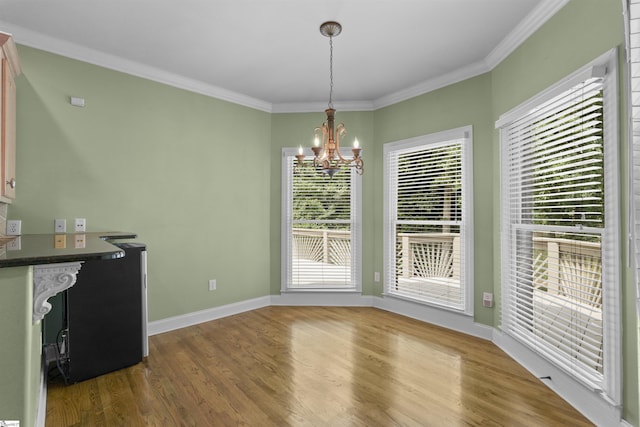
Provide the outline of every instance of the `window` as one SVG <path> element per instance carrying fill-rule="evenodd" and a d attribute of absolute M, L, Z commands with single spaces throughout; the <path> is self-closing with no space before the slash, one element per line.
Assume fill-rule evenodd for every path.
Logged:
<path fill-rule="evenodd" d="M 619 401 L 619 345 L 618 222 L 616 85 L 615 55 L 608 56 L 577 72 L 560 83 L 501 117 L 496 126 L 500 128 L 502 156 L 501 174 L 502 192 L 502 327 L 505 332 L 594 390 L 602 391 L 614 401 Z"/>
<path fill-rule="evenodd" d="M 385 206 L 385 294 L 408 299 L 470 314 L 473 310 L 472 227 L 472 151 L 471 126 L 396 142 L 384 145 Z"/>
<path fill-rule="evenodd" d="M 357 291 L 361 289 L 360 258 L 360 178 L 353 168 L 345 168 L 331 178 L 317 171 L 313 166 L 313 157 L 309 149 L 304 167 L 297 167 L 297 149 L 284 149 L 283 150 L 282 265 L 282 291 L 298 290 Z"/>

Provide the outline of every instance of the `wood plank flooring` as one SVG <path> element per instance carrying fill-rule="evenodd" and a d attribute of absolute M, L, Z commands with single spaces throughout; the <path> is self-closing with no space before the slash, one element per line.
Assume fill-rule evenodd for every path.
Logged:
<path fill-rule="evenodd" d="M 70 386 L 52 383 L 48 390 L 46 426 L 260 426 L 588 426 L 592 424 L 492 343 L 373 308 L 293 307 L 268 307 L 150 337 L 150 356 L 140 364 Z"/>

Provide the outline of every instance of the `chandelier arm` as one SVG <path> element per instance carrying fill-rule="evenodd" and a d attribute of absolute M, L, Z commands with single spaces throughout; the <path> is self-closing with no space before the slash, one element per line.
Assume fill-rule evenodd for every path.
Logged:
<path fill-rule="evenodd" d="M 341 123 L 336 127 L 335 134 L 336 139 L 335 143 L 336 145 L 335 152 L 340 160 L 342 164 L 347 164 L 352 162 L 352 160 L 348 160 L 343 157 L 340 151 L 340 137 L 345 134 L 346 134 L 346 129 L 343 123 Z"/>

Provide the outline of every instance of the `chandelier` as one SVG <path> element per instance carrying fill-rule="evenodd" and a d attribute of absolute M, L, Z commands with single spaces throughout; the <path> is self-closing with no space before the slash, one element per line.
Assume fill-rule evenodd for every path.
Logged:
<path fill-rule="evenodd" d="M 314 144 L 311 148 L 314 154 L 313 164 L 316 169 L 325 174 L 331 177 L 344 166 L 349 167 L 354 167 L 359 176 L 363 174 L 363 161 L 360 155 L 361 150 L 357 139 L 354 140 L 354 144 L 352 150 L 353 158 L 348 159 L 343 156 L 340 151 L 340 139 L 346 132 L 346 128 L 342 122 L 335 127 L 335 114 L 336 110 L 333 107 L 332 97 L 333 93 L 333 37 L 338 36 L 342 30 L 342 26 L 337 22 L 331 20 L 320 25 L 320 33 L 324 36 L 329 37 L 330 53 L 330 84 L 328 108 L 325 111 L 327 119 L 321 126 L 314 129 Z M 304 158 L 302 147 L 300 147 L 297 155 L 298 165 L 302 167 Z"/>

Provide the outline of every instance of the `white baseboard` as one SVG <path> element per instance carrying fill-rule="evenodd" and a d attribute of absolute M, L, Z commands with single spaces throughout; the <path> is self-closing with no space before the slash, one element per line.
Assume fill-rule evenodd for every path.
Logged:
<path fill-rule="evenodd" d="M 271 302 L 271 296 L 266 296 L 253 299 L 190 313 L 163 319 L 156 321 L 149 322 L 147 328 L 149 336 L 171 331 L 217 319 L 252 310 L 264 307 L 269 306 Z"/>
<path fill-rule="evenodd" d="M 491 341 L 493 334 L 493 328 L 489 326 L 474 322 L 473 316 L 469 316 L 464 314 L 425 305 L 402 299 L 391 297 L 374 297 L 374 307 L 432 324 Z"/>
<path fill-rule="evenodd" d="M 621 419 L 621 411 L 619 407 L 608 401 L 598 393 L 587 388 L 567 374 L 514 339 L 495 328 L 492 341 L 518 363 L 538 378 L 547 377 L 551 378 L 543 380 L 544 384 L 560 396 L 592 422 L 598 426 L 619 426 L 630 425 L 625 421 Z"/>
<path fill-rule="evenodd" d="M 148 327 L 149 336 L 268 306 L 360 306 L 377 308 L 491 341 L 508 354 L 518 363 L 527 369 L 536 377 L 551 376 L 552 381 L 545 381 L 546 385 L 598 426 L 609 426 L 632 427 L 629 423 L 621 419 L 621 412 L 620 408 L 608 402 L 600 395 L 586 388 L 566 374 L 497 329 L 486 325 L 475 323 L 472 316 L 427 306 L 398 298 L 369 296 L 353 293 L 288 292 L 280 295 L 272 295 L 151 322 Z"/>
<path fill-rule="evenodd" d="M 35 424 L 36 427 L 45 427 L 46 417 L 47 395 L 47 368 L 43 357 L 43 361 L 41 365 L 40 382 L 40 389 Z"/>
<path fill-rule="evenodd" d="M 369 307 L 373 306 L 373 297 L 363 295 L 359 293 L 351 292 L 306 292 L 284 292 L 279 295 L 271 295 L 271 305 L 284 306 L 288 305 L 297 306 L 356 306 Z"/>

